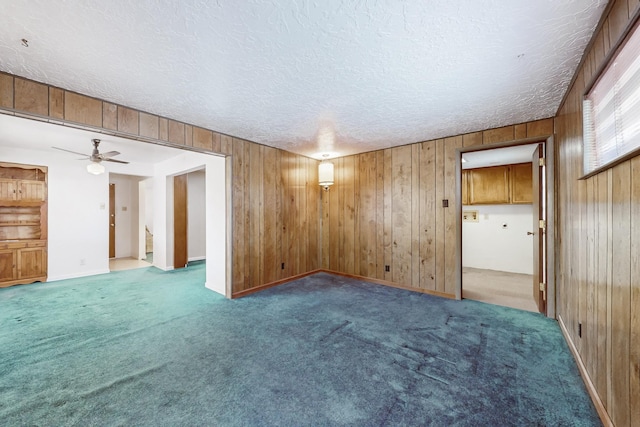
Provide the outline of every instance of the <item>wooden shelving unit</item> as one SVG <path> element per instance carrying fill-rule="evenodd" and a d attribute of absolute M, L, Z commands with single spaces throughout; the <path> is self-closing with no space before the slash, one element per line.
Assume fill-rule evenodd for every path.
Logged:
<path fill-rule="evenodd" d="M 47 167 L 41 166 L 7 163 L 0 163 L 0 287 L 47 281 Z"/>

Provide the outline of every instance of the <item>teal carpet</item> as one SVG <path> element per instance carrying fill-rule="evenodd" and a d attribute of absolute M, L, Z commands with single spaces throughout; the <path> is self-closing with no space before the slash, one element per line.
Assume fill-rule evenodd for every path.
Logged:
<path fill-rule="evenodd" d="M 70 280 L 0 289 L 0 425 L 79 426 L 101 425 L 172 426 L 335 426 L 592 426 L 601 425 L 556 322 L 539 315 L 471 301 L 452 301 L 320 273 L 231 302 L 203 287 L 204 263 L 198 263 L 182 271 L 166 272 L 150 268 Z"/>

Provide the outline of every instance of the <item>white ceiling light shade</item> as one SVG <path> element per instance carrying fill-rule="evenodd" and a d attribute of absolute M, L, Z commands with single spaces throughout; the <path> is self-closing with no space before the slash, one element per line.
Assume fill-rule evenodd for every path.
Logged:
<path fill-rule="evenodd" d="M 334 167 L 333 163 L 329 162 L 325 160 L 325 161 L 321 162 L 318 167 L 319 185 L 323 187 L 325 191 L 328 191 L 329 187 L 334 184 Z"/>
<path fill-rule="evenodd" d="M 97 162 L 92 162 L 87 165 L 87 172 L 88 172 L 94 175 L 99 175 L 105 172 L 105 167 L 101 164 Z"/>

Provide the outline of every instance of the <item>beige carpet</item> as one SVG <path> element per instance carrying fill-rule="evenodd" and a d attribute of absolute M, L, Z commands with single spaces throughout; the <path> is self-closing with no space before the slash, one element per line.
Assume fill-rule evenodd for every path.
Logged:
<path fill-rule="evenodd" d="M 492 304 L 515 308 L 529 311 L 538 312 L 533 296 L 533 279 L 532 275 L 521 274 L 490 270 L 465 267 L 463 271 L 462 290 L 463 298 L 476 300 Z"/>

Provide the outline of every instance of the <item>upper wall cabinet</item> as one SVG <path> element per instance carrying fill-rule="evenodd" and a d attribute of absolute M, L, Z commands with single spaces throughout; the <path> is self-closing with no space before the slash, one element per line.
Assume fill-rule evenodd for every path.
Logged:
<path fill-rule="evenodd" d="M 508 204 L 510 199 L 509 184 L 509 170 L 508 166 L 498 166 L 496 167 L 489 167 L 469 170 L 468 174 L 469 198 L 469 204 Z"/>
<path fill-rule="evenodd" d="M 533 195 L 532 170 L 532 164 L 530 163 L 514 164 L 510 166 L 511 174 L 511 204 L 531 204 Z"/>
<path fill-rule="evenodd" d="M 462 204 L 476 205 L 481 204 L 519 204 L 532 203 L 532 167 L 530 162 L 520 164 L 490 167 L 464 170 L 462 178 Z"/>
<path fill-rule="evenodd" d="M 0 202 L 13 202 L 36 203 L 40 203 L 45 201 L 45 181 L 17 179 L 0 178 Z"/>

